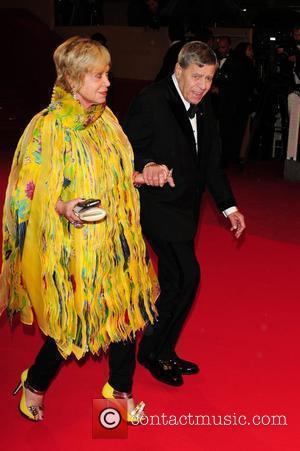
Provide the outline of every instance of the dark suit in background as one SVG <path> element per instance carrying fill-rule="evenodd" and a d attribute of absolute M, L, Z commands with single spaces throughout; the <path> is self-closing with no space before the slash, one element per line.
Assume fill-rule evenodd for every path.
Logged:
<path fill-rule="evenodd" d="M 240 151 L 242 141 L 245 129 L 250 112 L 250 100 L 255 84 L 255 77 L 253 63 L 250 59 L 234 50 L 228 57 L 222 66 L 218 71 L 214 81 L 215 86 L 218 88 L 218 93 L 214 100 L 216 115 L 219 120 L 220 130 L 220 134 L 222 141 L 222 155 L 223 165 L 226 166 L 231 163 L 239 161 Z"/>

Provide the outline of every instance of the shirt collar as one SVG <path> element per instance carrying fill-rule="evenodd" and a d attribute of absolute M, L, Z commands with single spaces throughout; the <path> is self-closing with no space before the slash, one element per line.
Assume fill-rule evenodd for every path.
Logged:
<path fill-rule="evenodd" d="M 189 109 L 190 105 L 190 103 L 186 101 L 181 92 L 179 87 L 178 82 L 176 78 L 175 73 L 173 73 L 172 78 L 174 84 L 177 91 L 180 96 L 180 97 L 183 102 L 186 109 L 187 110 Z"/>

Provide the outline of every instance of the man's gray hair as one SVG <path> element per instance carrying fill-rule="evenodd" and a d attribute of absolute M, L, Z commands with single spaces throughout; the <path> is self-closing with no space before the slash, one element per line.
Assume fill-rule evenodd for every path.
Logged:
<path fill-rule="evenodd" d="M 199 65 L 197 66 L 202 67 L 205 65 L 217 65 L 218 63 L 216 55 L 214 51 L 205 43 L 201 41 L 192 41 L 185 44 L 180 51 L 178 57 L 178 61 L 179 65 L 183 68 L 187 68 L 189 65 L 194 64 Z"/>

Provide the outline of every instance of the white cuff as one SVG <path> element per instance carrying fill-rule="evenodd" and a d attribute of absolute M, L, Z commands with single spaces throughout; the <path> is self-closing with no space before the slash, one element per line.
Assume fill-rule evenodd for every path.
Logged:
<path fill-rule="evenodd" d="M 226 219 L 229 216 L 227 215 L 231 215 L 230 214 L 235 212 L 238 211 L 238 210 L 236 206 L 232 206 L 232 207 L 226 209 L 222 212 Z"/>

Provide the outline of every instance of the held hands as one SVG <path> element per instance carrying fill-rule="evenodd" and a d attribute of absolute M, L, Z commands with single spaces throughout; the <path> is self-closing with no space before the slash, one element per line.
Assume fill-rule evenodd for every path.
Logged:
<path fill-rule="evenodd" d="M 71 201 L 65 202 L 60 199 L 57 202 L 55 208 L 56 212 L 61 216 L 64 216 L 74 227 L 78 228 L 82 228 L 84 224 L 74 212 L 73 210 L 76 205 L 80 202 L 84 201 L 85 200 L 81 198 L 77 198 L 72 200 Z"/>
<path fill-rule="evenodd" d="M 239 211 L 237 211 L 228 215 L 228 218 L 231 224 L 231 228 L 230 230 L 234 232 L 234 236 L 238 239 L 240 237 L 246 226 L 245 224 L 244 217 Z"/>
<path fill-rule="evenodd" d="M 136 186 L 143 185 L 141 184 L 146 184 L 149 186 L 159 187 L 163 187 L 167 182 L 171 187 L 175 187 L 174 180 L 172 174 L 172 168 L 170 171 L 167 166 L 154 163 L 150 163 L 144 167 L 143 172 L 135 172 L 133 175 L 133 181 Z"/>

